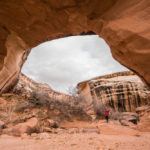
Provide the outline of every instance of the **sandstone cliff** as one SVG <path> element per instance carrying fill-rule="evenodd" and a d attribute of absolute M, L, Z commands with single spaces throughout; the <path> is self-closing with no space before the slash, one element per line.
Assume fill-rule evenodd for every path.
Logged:
<path fill-rule="evenodd" d="M 26 122 L 32 118 L 38 122 L 38 130 L 42 132 L 50 130 L 49 128 L 51 128 L 49 124 L 53 123 L 56 121 L 58 124 L 66 121 L 81 120 L 87 121 L 91 120 L 91 118 L 85 111 L 81 106 L 80 103 L 76 104 L 77 100 L 75 97 L 55 91 L 46 84 L 44 84 L 38 83 L 29 78 L 22 74 L 20 74 L 19 79 L 16 85 L 11 92 L 3 94 L 0 94 L 0 121 L 4 122 L 7 128 L 13 129 L 12 128 L 13 125 L 18 131 L 22 130 L 22 122 Z M 20 125 L 18 126 L 21 122 L 21 127 Z M 24 129 L 27 130 L 27 128 Z M 11 132 L 12 134 L 12 129 Z M 7 133 L 9 132 L 8 130 Z"/>
<path fill-rule="evenodd" d="M 89 34 L 94 33 L 104 38 L 111 48 L 113 56 L 122 64 L 129 68 L 139 75 L 150 86 L 150 47 L 150 18 L 149 14 L 150 8 L 150 1 L 148 0 L 103 0 L 54 0 L 1 0 L 0 3 L 0 70 L 0 91 L 3 92 L 12 86 L 13 86 L 16 81 L 21 68 L 31 49 L 42 42 L 71 35 Z"/>
<path fill-rule="evenodd" d="M 70 102 L 68 101 L 74 100 L 74 97 L 73 96 L 58 92 L 51 88 L 48 84 L 44 83 L 39 83 L 31 79 L 23 74 L 20 74 L 18 80 L 18 81 L 14 88 L 13 87 L 13 92 L 15 92 L 17 94 L 24 95 L 22 96 L 28 97 L 32 96 L 33 93 L 43 93 L 48 95 L 50 99 L 55 99 L 61 101 Z"/>
<path fill-rule="evenodd" d="M 127 72 L 121 72 L 108 75 L 104 76 L 97 77 L 90 80 L 85 81 L 78 84 L 79 95 L 86 99 L 88 105 L 93 106 L 94 110 L 97 111 L 104 108 L 105 106 L 109 106 L 114 109 L 114 110 L 123 112 L 124 111 L 135 111 L 137 107 L 144 105 L 150 104 L 150 91 L 147 86 L 144 85 L 138 76 L 137 76 L 132 72 Z"/>

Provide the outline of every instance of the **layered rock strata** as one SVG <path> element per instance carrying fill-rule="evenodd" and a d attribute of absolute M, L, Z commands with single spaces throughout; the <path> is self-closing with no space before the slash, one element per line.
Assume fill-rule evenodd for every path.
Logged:
<path fill-rule="evenodd" d="M 100 109 L 106 106 L 111 106 L 114 110 L 123 112 L 124 111 L 135 111 L 136 108 L 143 105 L 147 105 L 150 101 L 150 91 L 147 86 L 145 86 L 137 76 L 131 72 L 119 72 L 121 73 L 116 73 L 100 77 L 95 78 L 78 84 L 79 94 L 80 95 L 86 99 L 87 99 L 87 103 L 96 110 Z"/>
<path fill-rule="evenodd" d="M 31 79 L 25 75 L 24 74 L 20 74 L 19 77 L 19 79 L 15 87 L 14 87 L 12 92 L 16 95 L 24 98 L 22 98 L 25 103 L 28 103 L 27 105 L 25 104 L 25 106 L 30 109 L 32 109 L 31 105 L 36 105 L 40 107 L 48 107 L 48 112 L 49 110 L 52 118 L 52 116 L 56 117 L 57 116 L 59 118 L 64 117 L 64 120 L 68 118 L 70 118 L 70 116 L 78 117 L 84 119 L 89 117 L 86 113 L 86 106 L 87 106 L 84 100 L 76 96 L 74 96 L 56 91 L 49 86 L 48 84 L 44 83 L 39 83 Z M 19 107 L 19 110 L 23 109 L 22 108 Z M 23 105 L 24 105 L 24 104 L 20 104 Z"/>
<path fill-rule="evenodd" d="M 149 14 L 150 8 L 150 1 L 146 0 L 125 0 L 127 1 L 119 0 L 72 0 L 24 0 L 1 0 L 0 3 L 0 70 L 0 91 L 3 92 L 8 90 L 16 81 L 22 66 L 31 49 L 42 42 L 71 35 L 96 34 L 104 38 L 109 45 L 115 59 L 135 72 L 149 85 L 150 85 L 150 36 L 150 18 Z"/>
<path fill-rule="evenodd" d="M 18 81 L 16 85 L 13 89 L 13 93 L 14 92 L 17 94 L 21 94 L 21 95 L 26 97 L 30 97 L 35 93 L 43 93 L 48 95 L 50 99 L 55 100 L 68 102 L 74 99 L 74 97 L 73 96 L 58 92 L 52 89 L 48 84 L 44 83 L 40 83 L 36 82 L 25 75 L 24 74 L 20 74 L 19 77 Z"/>

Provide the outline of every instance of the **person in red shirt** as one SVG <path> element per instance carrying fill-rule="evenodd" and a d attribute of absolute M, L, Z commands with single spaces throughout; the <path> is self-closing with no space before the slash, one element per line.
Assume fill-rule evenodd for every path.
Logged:
<path fill-rule="evenodd" d="M 104 114 L 107 124 L 109 120 L 109 115 L 110 111 L 107 109 L 104 110 Z"/>

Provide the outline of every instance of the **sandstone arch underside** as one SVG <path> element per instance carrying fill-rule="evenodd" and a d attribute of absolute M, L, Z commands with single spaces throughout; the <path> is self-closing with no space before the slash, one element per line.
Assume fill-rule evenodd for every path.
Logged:
<path fill-rule="evenodd" d="M 15 83 L 21 68 L 31 49 L 42 42 L 65 36 L 82 34 L 91 31 L 99 35 L 104 38 L 111 48 L 112 54 L 115 59 L 135 72 L 150 86 L 150 15 L 150 0 L 77 0 L 0 0 L 0 90 L 1 92 L 5 91 Z"/>

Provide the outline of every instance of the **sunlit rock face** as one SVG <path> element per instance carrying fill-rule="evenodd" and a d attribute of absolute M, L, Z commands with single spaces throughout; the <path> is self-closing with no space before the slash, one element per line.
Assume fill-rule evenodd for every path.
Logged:
<path fill-rule="evenodd" d="M 14 86 L 13 91 L 15 93 L 26 97 L 29 98 L 35 95 L 42 95 L 40 96 L 47 95 L 48 98 L 52 100 L 63 101 L 69 101 L 74 99 L 74 97 L 63 93 L 58 92 L 52 89 L 48 84 L 35 82 L 35 81 L 29 78 L 23 74 L 20 74 L 18 80 L 17 84 Z M 41 94 L 43 93 L 43 95 Z"/>
<path fill-rule="evenodd" d="M 0 90 L 1 92 L 5 91 L 15 83 L 22 66 L 31 49 L 42 42 L 71 35 L 90 34 L 94 33 L 99 35 L 104 38 L 111 48 L 113 56 L 122 64 L 133 70 L 135 72 L 150 85 L 150 37 L 150 30 L 149 26 L 150 22 L 149 12 L 150 8 L 150 1 L 146 0 L 127 0 L 125 1 L 119 0 L 58 0 L 1 0 L 0 3 L 0 70 Z"/>
<path fill-rule="evenodd" d="M 95 108 L 93 109 L 96 111 L 105 107 L 108 106 L 112 107 L 114 110 L 123 112 L 124 111 L 135 111 L 136 108 L 140 106 L 147 105 L 149 102 L 150 94 L 150 90 L 141 82 L 140 78 L 133 73 L 128 71 L 126 72 L 121 72 L 95 78 L 79 83 L 77 87 L 78 87 L 79 95 L 84 98 L 87 102 L 87 106 L 91 106 L 91 109 Z"/>

